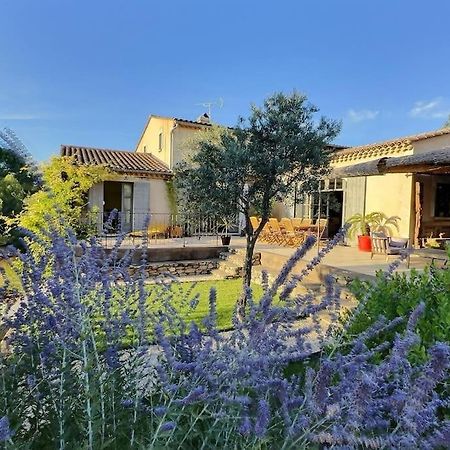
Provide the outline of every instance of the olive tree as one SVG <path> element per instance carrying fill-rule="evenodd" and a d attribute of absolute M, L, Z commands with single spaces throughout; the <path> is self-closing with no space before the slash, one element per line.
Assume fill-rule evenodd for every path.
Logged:
<path fill-rule="evenodd" d="M 282 202 L 291 196 L 296 186 L 298 191 L 303 194 L 312 191 L 319 181 L 328 171 L 330 152 L 327 147 L 337 135 L 340 129 L 340 123 L 322 117 L 316 118 L 317 108 L 308 102 L 306 96 L 294 92 L 288 96 L 278 92 L 266 99 L 262 107 L 252 106 L 250 116 L 246 119 L 240 119 L 238 126 L 232 130 L 226 129 L 220 134 L 218 139 L 204 139 L 197 143 L 195 150 L 188 161 L 184 161 L 176 172 L 176 181 L 186 201 L 193 207 L 197 207 L 201 210 L 230 212 L 234 210 L 242 213 L 245 219 L 246 248 L 243 282 L 245 287 L 251 284 L 252 262 L 255 245 L 263 228 L 269 220 L 273 204 L 278 201 Z M 257 228 L 253 228 L 250 219 L 251 211 L 255 212 L 261 219 Z M 245 302 L 244 295 L 239 309 L 244 312 Z"/>

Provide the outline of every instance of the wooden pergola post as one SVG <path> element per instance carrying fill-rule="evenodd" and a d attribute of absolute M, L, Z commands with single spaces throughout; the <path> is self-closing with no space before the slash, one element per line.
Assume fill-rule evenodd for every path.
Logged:
<path fill-rule="evenodd" d="M 422 215 L 421 192 L 421 183 L 416 180 L 414 184 L 415 186 L 415 216 L 414 239 L 414 247 L 419 249 L 420 245 L 420 240 L 419 238 L 422 219 Z"/>

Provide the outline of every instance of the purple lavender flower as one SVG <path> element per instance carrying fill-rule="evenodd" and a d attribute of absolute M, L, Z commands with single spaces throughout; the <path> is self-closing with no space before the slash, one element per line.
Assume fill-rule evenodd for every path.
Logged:
<path fill-rule="evenodd" d="M 10 429 L 9 421 L 7 416 L 3 416 L 0 420 L 0 442 L 4 442 L 9 440 L 12 436 L 12 432 Z"/>
<path fill-rule="evenodd" d="M 132 399 L 125 399 L 121 401 L 121 405 L 125 408 L 129 408 L 133 406 L 134 402 Z"/>
<path fill-rule="evenodd" d="M 118 351 L 116 346 L 108 346 L 106 350 L 105 355 L 106 361 L 110 369 L 118 369 L 120 366 Z"/>
<path fill-rule="evenodd" d="M 270 411 L 268 403 L 263 399 L 259 401 L 257 415 L 254 427 L 255 436 L 262 437 L 266 434 L 270 419 Z"/>
<path fill-rule="evenodd" d="M 29 388 L 32 389 L 36 386 L 37 382 L 36 377 L 34 374 L 31 374 L 27 376 L 26 381 Z"/>
<path fill-rule="evenodd" d="M 204 386 L 197 386 L 185 397 L 180 401 L 184 404 L 189 404 L 197 401 L 201 399 L 201 398 L 205 392 L 205 390 Z"/>
<path fill-rule="evenodd" d="M 163 423 L 160 428 L 161 432 L 171 431 L 172 430 L 176 428 L 176 423 L 172 421 L 167 421 Z"/>
<path fill-rule="evenodd" d="M 165 406 L 158 406 L 154 408 L 153 409 L 154 414 L 158 417 L 162 417 L 167 411 L 167 407 Z"/>
<path fill-rule="evenodd" d="M 305 248 L 299 249 L 272 286 L 264 286 L 263 299 L 259 302 L 251 288 L 245 288 L 249 313 L 243 321 L 233 320 L 235 329 L 223 334 L 216 331 L 217 305 L 215 290 L 211 292 L 209 313 L 205 321 L 207 331 L 202 333 L 197 325 L 183 321 L 173 303 L 175 284 L 161 283 L 157 292 L 152 285 L 145 285 L 143 275 L 139 270 L 132 278 L 128 272 L 130 252 L 120 260 L 120 239 L 108 256 L 94 238 L 82 244 L 80 252 L 74 258 L 75 239 L 68 233 L 64 237 L 54 233 L 48 236 L 47 251 L 40 258 L 28 253 L 20 255 L 24 268 L 22 275 L 26 301 L 21 303 L 15 318 L 8 322 L 13 330 L 11 341 L 19 350 L 13 355 L 20 355 L 5 372 L 10 385 L 39 387 L 45 395 L 43 399 L 58 406 L 41 409 L 50 423 L 59 423 L 55 412 L 60 408 L 74 415 L 83 426 L 90 421 L 86 400 L 92 401 L 99 426 L 101 410 L 108 423 L 125 424 L 121 435 L 130 429 L 129 411 L 116 407 L 131 408 L 137 402 L 135 419 L 133 437 L 147 446 L 148 430 L 160 419 L 162 432 L 177 429 L 189 448 L 184 422 L 165 421 L 169 403 L 173 417 L 207 407 L 207 418 L 215 426 L 204 438 L 227 434 L 230 446 L 247 436 L 258 445 L 278 446 L 278 440 L 290 439 L 297 449 L 317 441 L 337 448 L 374 447 L 400 448 L 406 445 L 415 448 L 432 448 L 446 442 L 450 425 L 438 414 L 450 404 L 440 388 L 448 375 L 450 353 L 447 344 L 438 343 L 430 349 L 428 362 L 413 367 L 407 356 L 418 339 L 414 327 L 423 310 L 417 308 L 410 318 L 406 333 L 371 347 L 370 342 L 373 336 L 380 340 L 403 319 L 381 320 L 342 347 L 337 346 L 328 357 L 326 346 L 310 366 L 312 332 L 322 333 L 318 314 L 336 312 L 341 293 L 331 278 L 326 279 L 324 296 L 305 295 L 289 298 L 295 287 L 323 258 L 335 242 L 322 249 L 299 275 L 290 276 L 292 269 L 314 240 L 309 239 Z M 301 375 L 288 376 L 284 371 L 291 362 L 301 366 Z M 4 436 L 11 436 L 8 418 L 0 421 Z M 18 389 L 14 394 L 29 402 L 30 390 Z M 187 296 L 182 300 L 187 308 L 195 308 L 197 301 Z M 52 439 L 57 440 L 59 431 L 48 427 Z M 274 296 L 281 291 L 284 302 L 274 303 Z M 6 398 L 8 412 L 16 399 Z M 157 339 L 158 346 L 149 346 L 149 337 Z M 149 415 L 148 400 L 157 403 Z M 71 401 L 58 396 L 66 392 L 71 394 Z M 223 427 L 236 429 L 236 437 Z M 158 308 L 147 308 L 153 299 Z M 110 434 L 105 439 L 114 441 L 115 435 Z M 208 441 L 208 449 L 218 444 Z M 109 424 L 102 429 L 109 434 Z M 103 397 L 97 394 L 102 387 Z"/>
<path fill-rule="evenodd" d="M 249 417 L 246 414 L 242 420 L 242 421 L 239 427 L 239 433 L 240 433 L 245 436 L 249 435 L 252 431 L 252 425 Z"/>

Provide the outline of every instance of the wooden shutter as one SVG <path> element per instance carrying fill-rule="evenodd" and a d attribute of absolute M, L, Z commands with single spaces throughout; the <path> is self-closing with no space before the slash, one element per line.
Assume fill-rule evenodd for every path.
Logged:
<path fill-rule="evenodd" d="M 353 177 L 346 179 L 344 190 L 343 213 L 343 219 L 344 223 L 352 216 L 357 213 L 361 214 L 365 214 L 366 177 Z"/>
<path fill-rule="evenodd" d="M 96 184 L 89 189 L 88 196 L 88 205 L 89 209 L 95 216 L 95 221 L 97 225 L 97 232 L 101 235 L 103 228 L 103 214 L 104 192 L 104 186 L 103 182 Z M 94 218 L 91 219 L 94 220 Z"/>
<path fill-rule="evenodd" d="M 150 213 L 150 181 L 143 181 L 134 183 L 133 200 L 133 215 L 134 219 L 133 224 L 133 230 L 144 230 L 146 222 L 149 217 Z"/>

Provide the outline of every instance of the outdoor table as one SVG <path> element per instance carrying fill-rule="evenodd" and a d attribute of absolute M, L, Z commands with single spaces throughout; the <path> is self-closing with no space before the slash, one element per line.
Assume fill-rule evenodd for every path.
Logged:
<path fill-rule="evenodd" d="M 431 259 L 432 264 L 435 260 L 442 261 L 444 266 L 446 266 L 448 261 L 448 254 L 446 250 L 437 249 L 429 248 L 423 248 L 419 249 L 413 249 L 412 254 L 420 257 L 425 258 Z"/>

